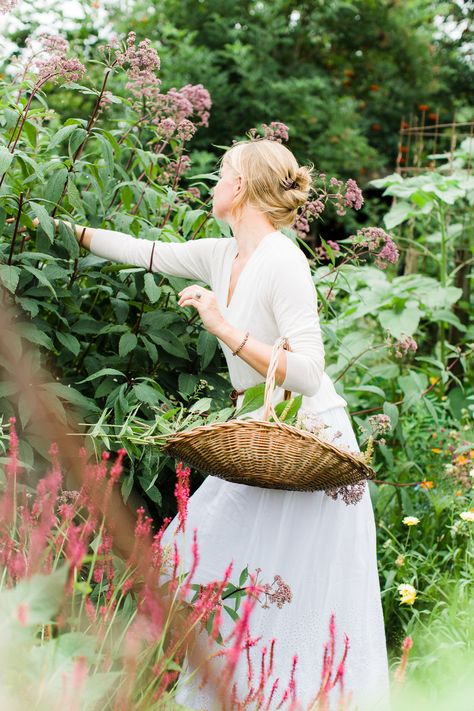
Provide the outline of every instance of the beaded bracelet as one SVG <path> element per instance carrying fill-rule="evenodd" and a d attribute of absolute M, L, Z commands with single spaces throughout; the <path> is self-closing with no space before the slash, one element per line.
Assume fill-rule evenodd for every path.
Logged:
<path fill-rule="evenodd" d="M 240 350 L 246 342 L 249 336 L 249 331 L 247 331 L 244 339 L 238 348 L 231 354 L 235 356 Z"/>

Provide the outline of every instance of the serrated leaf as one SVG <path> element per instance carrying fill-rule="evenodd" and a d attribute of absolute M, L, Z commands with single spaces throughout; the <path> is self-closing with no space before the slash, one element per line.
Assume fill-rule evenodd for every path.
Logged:
<path fill-rule="evenodd" d="M 72 134 L 78 127 L 75 123 L 71 125 L 68 125 L 63 127 L 56 132 L 55 133 L 49 144 L 48 149 L 49 150 L 53 149 L 63 141 L 70 137 Z"/>
<path fill-rule="evenodd" d="M 84 211 L 83 203 L 78 189 L 74 182 L 74 177 L 70 174 L 68 177 L 68 184 L 67 191 L 69 200 L 73 208 L 78 212 L 83 213 Z"/>
<path fill-rule="evenodd" d="M 57 331 L 56 336 L 60 343 L 76 356 L 79 354 L 81 346 L 79 341 L 76 337 L 69 333 Z"/>
<path fill-rule="evenodd" d="M 160 334 L 150 333 L 148 335 L 155 343 L 163 348 L 166 352 L 184 359 L 189 360 L 189 356 L 185 347 L 176 335 L 170 331 L 163 329 Z"/>
<path fill-rule="evenodd" d="M 159 391 L 153 388 L 145 383 L 139 383 L 134 385 L 132 389 L 136 396 L 138 400 L 147 404 L 155 406 L 162 402 L 167 401 L 163 394 Z"/>
<path fill-rule="evenodd" d="M 152 304 L 156 303 L 160 297 L 162 292 L 161 287 L 158 287 L 155 281 L 155 278 L 152 273 L 147 272 L 144 277 L 144 289 L 146 294 L 148 298 Z"/>
<path fill-rule="evenodd" d="M 8 169 L 13 159 L 13 155 L 6 147 L 2 146 L 0 148 L 0 176 L 4 174 Z"/>
<path fill-rule="evenodd" d="M 54 204 L 56 204 L 61 196 L 65 185 L 68 173 L 67 169 L 64 167 L 54 169 L 44 188 L 44 195 L 45 199 Z"/>
<path fill-rule="evenodd" d="M 47 391 L 75 405 L 88 410 L 97 412 L 100 409 L 95 405 L 94 401 L 86 397 L 73 387 L 68 386 L 58 382 L 47 383 L 42 386 Z"/>
<path fill-rule="evenodd" d="M 40 225 L 43 229 L 52 243 L 54 239 L 54 235 L 55 223 L 46 210 L 43 206 L 37 203 L 31 202 L 31 208 L 38 220 Z"/>
<path fill-rule="evenodd" d="M 78 243 L 71 228 L 66 224 L 62 221 L 60 221 L 58 231 L 60 239 L 63 244 L 72 258 L 75 258 L 79 256 L 80 252 L 79 244 Z"/>
<path fill-rule="evenodd" d="M 0 267 L 0 281 L 6 289 L 12 293 L 14 293 L 17 287 L 19 281 L 20 271 L 18 267 L 1 264 Z"/>
<path fill-rule="evenodd" d="M 43 275 L 42 271 L 34 267 L 26 265 L 23 265 L 23 269 L 29 272 L 35 276 L 41 284 L 48 287 L 51 291 L 55 298 L 57 299 L 57 295 L 53 287 L 47 278 Z"/>

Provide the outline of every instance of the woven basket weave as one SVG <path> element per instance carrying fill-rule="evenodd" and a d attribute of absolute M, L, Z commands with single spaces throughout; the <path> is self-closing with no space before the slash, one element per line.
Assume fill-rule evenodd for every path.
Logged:
<path fill-rule="evenodd" d="M 272 398 L 279 352 L 282 347 L 291 350 L 287 338 L 281 337 L 274 344 L 266 378 L 262 420 L 247 420 L 233 419 L 228 421 L 199 426 L 187 431 L 169 435 L 163 448 L 168 454 L 201 471 L 224 479 L 231 482 L 273 489 L 308 491 L 329 489 L 358 482 L 374 477 L 375 471 L 360 458 L 361 453 L 351 454 L 319 438 L 315 434 L 280 421 L 273 407 Z M 284 400 L 289 399 L 291 391 L 285 391 Z M 268 422 L 270 413 L 276 422 Z"/>

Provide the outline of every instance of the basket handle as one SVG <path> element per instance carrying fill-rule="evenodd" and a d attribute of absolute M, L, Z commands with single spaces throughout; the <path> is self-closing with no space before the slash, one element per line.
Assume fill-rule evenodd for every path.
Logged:
<path fill-rule="evenodd" d="M 279 337 L 274 343 L 266 377 L 264 400 L 264 408 L 262 418 L 264 421 L 268 421 L 271 414 L 276 422 L 280 422 L 272 403 L 272 396 L 275 384 L 275 378 L 280 349 L 292 350 L 287 337 Z M 283 400 L 288 400 L 291 396 L 291 390 L 285 390 Z"/>

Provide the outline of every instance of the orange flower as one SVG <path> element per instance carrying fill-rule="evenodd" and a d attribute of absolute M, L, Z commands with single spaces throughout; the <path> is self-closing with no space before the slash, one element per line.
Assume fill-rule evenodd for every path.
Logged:
<path fill-rule="evenodd" d="M 380 88 L 381 87 L 377 84 L 371 84 L 369 87 L 370 90 L 373 91 L 378 91 Z"/>
<path fill-rule="evenodd" d="M 405 121 L 402 121 L 401 126 L 402 129 L 406 129 L 409 128 L 409 124 Z"/>
<path fill-rule="evenodd" d="M 437 454 L 441 453 L 442 450 L 439 448 L 431 448 L 431 451 Z"/>
<path fill-rule="evenodd" d="M 428 110 L 429 106 L 425 104 L 420 104 L 418 107 L 420 111 L 425 112 Z"/>
<path fill-rule="evenodd" d="M 408 151 L 408 147 L 403 145 L 401 145 L 399 149 L 401 153 L 407 153 Z"/>
<path fill-rule="evenodd" d="M 436 113 L 429 113 L 428 116 L 429 119 L 433 121 L 437 121 L 438 117 L 438 114 Z"/>
<path fill-rule="evenodd" d="M 470 458 L 474 458 L 474 449 L 472 451 L 471 449 L 469 453 L 470 457 Z"/>
<path fill-rule="evenodd" d="M 456 462 L 461 465 L 466 464 L 469 460 L 467 456 L 460 454 L 455 459 Z"/>
<path fill-rule="evenodd" d="M 429 480 L 423 480 L 420 484 L 421 488 L 426 489 L 431 489 L 435 486 L 434 485 L 433 481 Z"/>
<path fill-rule="evenodd" d="M 456 492 L 456 496 L 460 497 L 460 496 L 464 495 L 463 494 L 462 490 L 457 490 Z"/>

